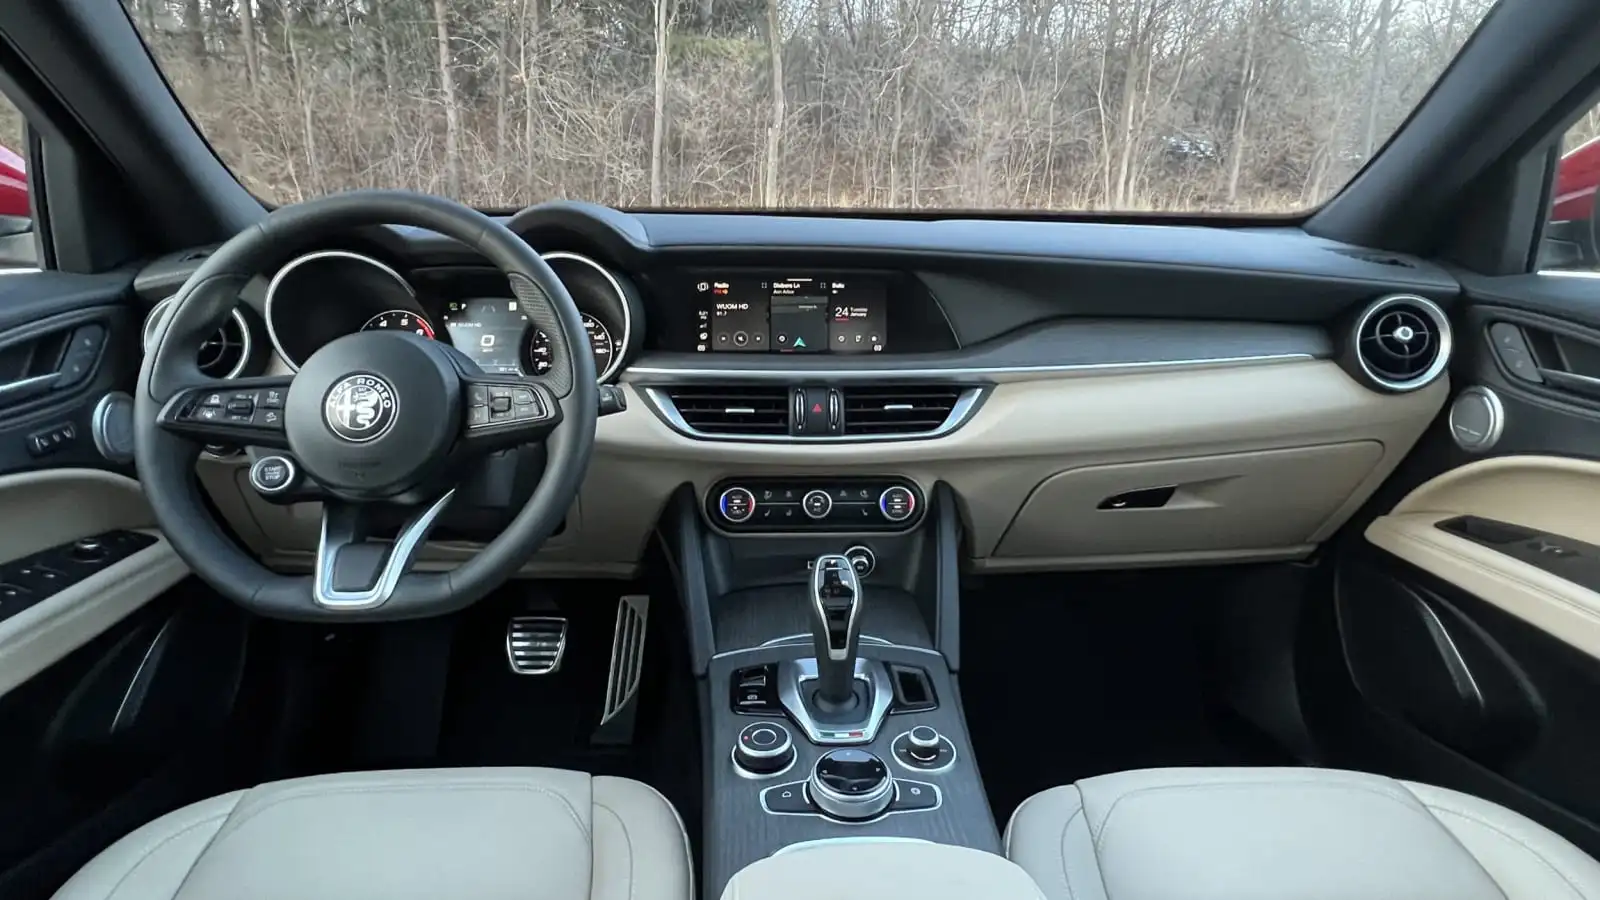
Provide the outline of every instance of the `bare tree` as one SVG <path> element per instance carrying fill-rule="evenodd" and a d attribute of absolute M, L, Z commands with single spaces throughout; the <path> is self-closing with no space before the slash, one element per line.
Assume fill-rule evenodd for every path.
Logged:
<path fill-rule="evenodd" d="M 764 207 L 775 207 L 779 205 L 779 168 L 785 116 L 785 99 L 782 55 L 783 45 L 779 9 L 780 0 L 767 0 L 767 14 L 766 18 L 771 79 L 771 121 L 768 128 L 766 146 L 766 165 L 761 202 Z"/>
<path fill-rule="evenodd" d="M 671 0 L 653 0 L 654 8 L 655 33 L 653 76 L 653 113 L 650 158 L 650 206 L 660 207 L 664 200 L 664 164 L 663 149 L 665 136 L 669 33 L 671 18 Z"/>
<path fill-rule="evenodd" d="M 453 70 L 451 39 L 447 18 L 446 0 L 433 0 L 434 17 L 436 22 L 437 48 L 439 64 L 439 77 L 446 120 L 445 164 L 446 178 L 446 192 L 453 197 L 461 196 L 460 134 L 461 126 Z"/>

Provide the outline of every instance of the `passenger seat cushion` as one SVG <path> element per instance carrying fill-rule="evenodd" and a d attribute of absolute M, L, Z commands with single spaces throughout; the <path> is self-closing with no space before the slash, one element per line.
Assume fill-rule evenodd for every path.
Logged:
<path fill-rule="evenodd" d="M 1038 794 L 1018 808 L 1006 832 L 1007 855 L 1033 876 L 1051 900 L 1151 900 L 1179 897 L 1189 900 L 1295 900 L 1396 897 L 1412 900 L 1508 900 L 1600 897 L 1600 866 L 1566 841 L 1518 814 L 1460 794 L 1361 773 L 1311 769 L 1223 769 L 1147 769 L 1098 777 Z"/>
<path fill-rule="evenodd" d="M 554 769 L 505 768 L 350 773 L 277 782 L 207 800 L 165 816 L 125 837 L 86 866 L 57 894 L 58 900 L 383 900 L 455 897 L 493 900 L 535 896 L 545 900 L 691 900 L 690 866 L 683 829 L 669 803 L 648 787 L 634 782 Z"/>

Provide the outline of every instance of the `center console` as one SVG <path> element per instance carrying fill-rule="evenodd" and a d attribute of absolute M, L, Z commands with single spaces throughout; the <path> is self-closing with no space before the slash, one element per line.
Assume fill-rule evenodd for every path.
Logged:
<path fill-rule="evenodd" d="M 798 844 L 842 838 L 912 838 L 999 854 L 1000 840 L 971 747 L 952 664 L 958 665 L 955 562 L 957 517 L 944 487 L 926 491 L 911 479 L 888 476 L 876 479 L 744 478 L 721 482 L 679 505 L 667 531 L 686 591 L 692 647 L 704 668 L 705 894 L 714 897 L 741 868 Z"/>

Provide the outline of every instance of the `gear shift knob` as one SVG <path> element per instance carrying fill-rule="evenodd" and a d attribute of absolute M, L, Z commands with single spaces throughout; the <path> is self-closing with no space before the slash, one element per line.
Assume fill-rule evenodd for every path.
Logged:
<path fill-rule="evenodd" d="M 818 674 L 818 686 L 815 697 L 818 706 L 840 712 L 849 710 L 857 703 L 854 674 L 858 652 L 860 622 L 864 600 L 859 579 L 851 561 L 845 555 L 829 554 L 818 557 L 813 565 L 810 592 L 812 626 Z"/>

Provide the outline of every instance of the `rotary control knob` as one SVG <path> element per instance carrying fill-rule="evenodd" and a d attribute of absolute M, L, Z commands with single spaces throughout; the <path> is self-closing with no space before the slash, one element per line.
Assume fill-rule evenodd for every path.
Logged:
<path fill-rule="evenodd" d="M 937 730 L 929 726 L 922 725 L 912 728 L 909 732 L 907 738 L 910 756 L 917 761 L 928 764 L 934 763 L 939 755 L 941 743 L 941 736 Z"/>
<path fill-rule="evenodd" d="M 870 819 L 884 812 L 893 800 L 895 793 L 894 781 L 884 761 L 868 751 L 855 748 L 841 748 L 825 753 L 816 763 L 807 784 L 808 794 L 817 808 L 838 819 L 851 820 Z"/>
<path fill-rule="evenodd" d="M 887 520 L 896 523 L 903 522 L 911 518 L 916 509 L 916 496 L 909 488 L 896 484 L 881 493 L 878 504 L 880 511 Z"/>
<path fill-rule="evenodd" d="M 762 721 L 749 724 L 740 731 L 732 756 L 736 767 L 744 773 L 754 776 L 772 775 L 787 769 L 796 756 L 790 733 L 783 724 Z"/>
<path fill-rule="evenodd" d="M 802 507 L 806 515 L 814 520 L 821 520 L 829 515 L 833 507 L 833 501 L 828 492 L 821 490 L 811 490 L 802 499 Z"/>
<path fill-rule="evenodd" d="M 745 488 L 736 486 L 727 489 L 720 495 L 718 508 L 724 518 L 733 523 L 742 523 L 747 521 L 754 515 L 756 508 L 756 501 L 752 492 Z"/>

